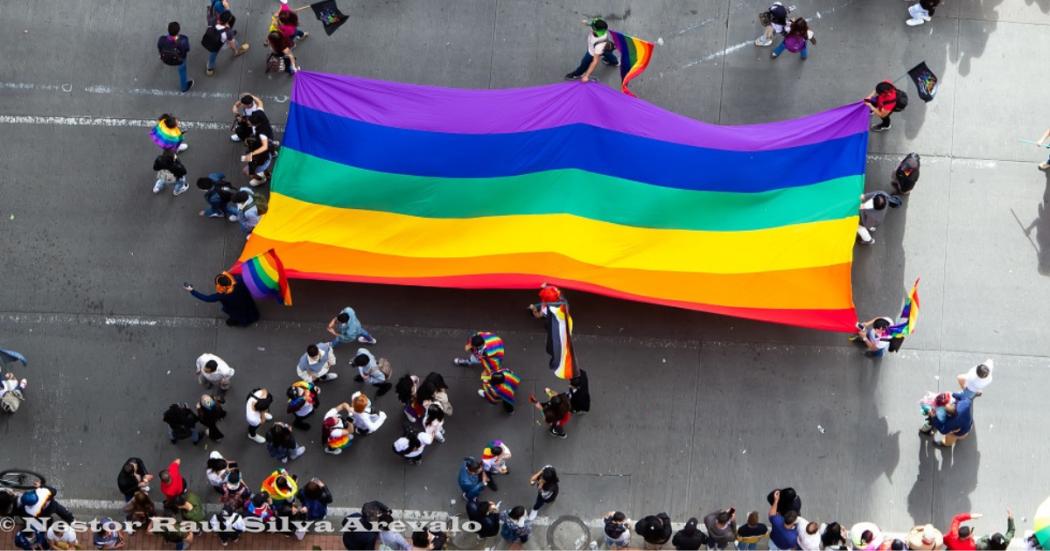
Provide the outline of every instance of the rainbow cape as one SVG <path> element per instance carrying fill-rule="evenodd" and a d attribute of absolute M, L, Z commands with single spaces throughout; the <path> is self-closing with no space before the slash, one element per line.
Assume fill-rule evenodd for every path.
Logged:
<path fill-rule="evenodd" d="M 549 365 L 555 376 L 567 380 L 571 379 L 577 374 L 574 350 L 571 339 L 572 327 L 572 319 L 569 312 L 569 305 L 564 302 L 548 304 L 545 308 L 545 317 L 547 334 L 546 351 L 551 357 Z"/>
<path fill-rule="evenodd" d="M 616 50 L 620 52 L 620 69 L 622 82 L 621 87 L 622 92 L 633 97 L 634 95 L 628 88 L 628 83 L 646 69 L 650 61 L 654 47 L 653 43 L 631 36 L 609 30 L 610 35 Z"/>
<path fill-rule="evenodd" d="M 284 266 L 272 249 L 244 261 L 240 267 L 242 279 L 253 297 L 257 299 L 270 298 L 275 298 L 284 305 L 289 306 L 293 303 Z"/>
<path fill-rule="evenodd" d="M 162 149 L 166 150 L 178 148 L 183 140 L 183 133 L 178 127 L 170 128 L 161 121 L 159 119 L 157 123 L 150 132 L 150 137 L 155 144 Z"/>
<path fill-rule="evenodd" d="M 796 120 L 741 126 L 721 126 L 697 122 L 606 87 L 564 83 L 528 88 L 493 90 L 449 89 L 302 71 L 296 74 L 281 154 L 273 174 L 269 210 L 246 243 L 240 259 L 247 260 L 272 249 L 280 256 L 290 277 L 392 284 L 470 288 L 535 288 L 544 283 L 621 298 L 818 329 L 853 332 L 856 319 L 851 294 L 851 266 L 860 196 L 863 190 L 869 111 L 860 101 Z"/>

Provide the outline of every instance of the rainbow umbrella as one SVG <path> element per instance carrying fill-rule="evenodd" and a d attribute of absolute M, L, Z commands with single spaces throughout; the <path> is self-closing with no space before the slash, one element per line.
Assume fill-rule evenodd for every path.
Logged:
<path fill-rule="evenodd" d="M 1038 508 L 1033 518 L 1033 525 L 1034 533 L 1042 548 L 1046 549 L 1050 548 L 1050 498 L 1047 498 Z"/>

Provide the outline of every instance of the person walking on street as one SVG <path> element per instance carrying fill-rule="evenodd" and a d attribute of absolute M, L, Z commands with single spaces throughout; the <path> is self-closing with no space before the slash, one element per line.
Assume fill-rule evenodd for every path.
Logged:
<path fill-rule="evenodd" d="M 173 191 L 173 196 L 178 196 L 188 190 L 189 185 L 186 179 L 188 171 L 173 150 L 164 150 L 161 154 L 156 157 L 152 166 L 155 173 L 155 181 L 152 189 L 154 194 L 158 194 L 164 190 L 168 185 L 172 185 Z"/>
<path fill-rule="evenodd" d="M 226 326 L 235 327 L 246 327 L 258 321 L 260 316 L 254 300 L 240 276 L 223 272 L 215 277 L 215 285 L 216 293 L 208 295 L 196 291 L 192 285 L 184 283 L 184 289 L 197 299 L 206 302 L 219 302 L 222 306 L 222 311 L 227 314 Z"/>
<path fill-rule="evenodd" d="M 522 545 L 526 544 L 532 531 L 532 517 L 526 514 L 526 508 L 520 505 L 514 507 L 509 511 L 505 510 L 500 513 L 501 528 L 500 535 L 505 542 L 513 548 L 520 549 Z"/>
<path fill-rule="evenodd" d="M 605 546 L 609 549 L 623 549 L 628 547 L 631 538 L 630 527 L 630 520 L 623 512 L 617 511 L 614 512 L 610 511 L 604 516 L 603 523 L 603 532 L 605 540 Z"/>
<path fill-rule="evenodd" d="M 731 543 L 735 542 L 737 535 L 737 530 L 735 512 L 735 507 L 726 509 L 715 511 L 704 517 L 704 522 L 709 539 L 709 544 L 711 548 L 720 549 L 728 549 Z"/>
<path fill-rule="evenodd" d="M 352 408 L 346 401 L 327 411 L 322 422 L 322 437 L 325 452 L 334 455 L 340 454 L 352 443 L 354 432 L 354 424 L 349 420 L 352 414 Z"/>
<path fill-rule="evenodd" d="M 787 17 L 792 8 L 785 8 L 781 2 L 775 1 L 766 11 L 759 14 L 759 21 L 763 28 L 763 34 L 754 41 L 755 46 L 762 47 L 767 47 L 772 45 L 774 35 L 783 35 L 787 24 Z"/>
<path fill-rule="evenodd" d="M 983 515 L 975 513 L 961 513 L 954 516 L 949 529 L 944 536 L 944 541 L 945 545 L 948 550 L 972 550 L 976 548 L 976 544 L 973 534 L 973 529 L 969 526 L 963 526 L 962 523 L 967 521 L 979 519 Z"/>
<path fill-rule="evenodd" d="M 126 461 L 118 475 L 117 482 L 118 486 L 126 501 L 130 501 L 136 492 L 141 491 L 149 492 L 149 484 L 153 477 L 149 472 L 142 459 L 135 457 L 131 457 Z"/>
<path fill-rule="evenodd" d="M 239 160 L 246 163 L 242 171 L 244 175 L 249 177 L 249 186 L 254 188 L 264 184 L 268 181 L 273 157 L 273 152 L 266 144 L 263 137 L 259 135 L 254 135 L 245 139 L 243 143 L 246 148 L 246 153 Z M 264 114 L 257 111 L 253 116 Z"/>
<path fill-rule="evenodd" d="M 160 486 L 160 490 L 166 507 L 171 502 L 177 497 L 188 491 L 188 484 L 181 474 L 181 458 L 176 458 L 163 470 L 159 472 Z"/>
<path fill-rule="evenodd" d="M 954 446 L 957 440 L 964 439 L 973 431 L 973 398 L 967 396 L 962 393 L 955 393 L 951 394 L 953 400 L 944 406 L 945 418 L 941 419 L 937 414 L 937 408 L 930 408 L 927 412 L 927 420 L 919 432 L 924 435 L 933 435 L 935 445 L 949 448 Z"/>
<path fill-rule="evenodd" d="M 168 66 L 177 66 L 181 93 L 189 92 L 195 82 L 187 77 L 187 60 L 190 47 L 188 38 L 181 34 L 181 25 L 175 21 L 168 23 L 167 34 L 158 37 L 157 46 L 161 61 Z"/>
<path fill-rule="evenodd" d="M 887 130 L 891 128 L 891 114 L 904 108 L 898 105 L 900 97 L 900 92 L 891 81 L 884 81 L 877 84 L 875 89 L 863 100 L 873 114 L 881 119 L 881 123 L 872 126 L 871 130 L 875 132 L 879 132 Z"/>
<path fill-rule="evenodd" d="M 219 398 L 222 399 L 230 388 L 232 378 L 235 374 L 235 370 L 229 366 L 226 362 L 216 355 L 209 353 L 204 353 L 196 359 L 196 373 L 198 376 L 198 382 L 207 389 L 217 387 Z"/>
<path fill-rule="evenodd" d="M 479 540 L 496 536 L 500 533 L 500 513 L 499 508 L 500 504 L 495 502 L 475 500 L 471 500 L 466 503 L 466 512 L 469 520 L 474 521 L 480 527 L 475 534 Z"/>
<path fill-rule="evenodd" d="M 331 344 L 324 342 L 308 345 L 304 354 L 300 357 L 297 367 L 297 373 L 300 379 L 313 383 L 330 381 L 337 378 L 338 374 L 330 371 L 336 365 L 336 358 Z"/>
<path fill-rule="evenodd" d="M 310 424 L 304 421 L 314 413 L 319 406 L 319 397 L 320 389 L 313 383 L 302 380 L 293 383 L 288 389 L 286 393 L 288 400 L 287 412 L 293 416 L 293 421 L 292 426 L 304 430 L 310 430 Z"/>
<path fill-rule="evenodd" d="M 875 243 L 874 233 L 884 220 L 888 209 L 898 207 L 902 202 L 900 198 L 889 194 L 883 191 L 875 191 L 861 195 L 860 220 L 857 230 L 857 235 L 861 243 L 865 245 L 871 245 Z"/>
<path fill-rule="evenodd" d="M 210 218 L 218 218 L 225 219 L 231 222 L 236 222 L 236 208 L 232 201 L 237 191 L 230 182 L 225 180 L 225 175 L 220 172 L 212 172 L 206 177 L 197 178 L 197 188 L 204 192 L 204 199 L 209 207 L 199 211 L 198 215 Z"/>
<path fill-rule="evenodd" d="M 198 419 L 193 410 L 188 407 L 185 403 L 180 404 L 171 404 L 163 416 L 163 421 L 169 426 L 169 438 L 172 444 L 176 444 L 179 439 L 191 438 L 194 445 L 198 443 L 202 436 L 201 432 L 196 427 Z"/>
<path fill-rule="evenodd" d="M 548 388 L 544 388 L 548 397 L 548 401 L 540 403 L 535 397 L 530 395 L 529 399 L 536 409 L 540 411 L 544 418 L 544 422 L 550 426 L 548 433 L 561 438 L 568 438 L 564 428 L 571 418 L 571 411 L 570 398 L 567 393 L 558 394 Z"/>
<path fill-rule="evenodd" d="M 201 44 L 209 53 L 206 68 L 206 76 L 213 76 L 215 72 L 215 63 L 224 45 L 230 48 L 233 53 L 233 57 L 238 57 L 248 51 L 250 44 L 246 43 L 238 45 L 236 37 L 238 32 L 233 28 L 236 17 L 228 10 L 219 14 L 217 22 L 206 29 L 202 38 Z"/>
<path fill-rule="evenodd" d="M 163 113 L 151 129 L 150 134 L 151 141 L 160 148 L 162 152 L 169 151 L 176 153 L 181 153 L 187 150 L 189 146 L 185 141 L 185 134 L 177 118 L 168 113 Z"/>
<path fill-rule="evenodd" d="M 268 411 L 269 407 L 272 403 L 273 399 L 268 390 L 264 388 L 255 388 L 249 394 L 246 403 L 246 420 L 248 424 L 248 437 L 255 442 L 261 444 L 266 444 L 266 439 L 263 435 L 257 434 L 259 430 L 266 421 L 272 420 L 272 416 Z"/>
<path fill-rule="evenodd" d="M 865 347 L 865 355 L 869 357 L 880 357 L 884 355 L 890 344 L 889 340 L 885 338 L 889 335 L 889 328 L 892 326 L 893 320 L 887 317 L 878 317 L 865 322 L 856 324 L 857 333 L 850 337 L 850 341 L 860 346 Z"/>
<path fill-rule="evenodd" d="M 975 546 L 977 550 L 1006 550 L 1015 534 L 1015 524 L 1012 512 L 1008 507 L 1007 512 L 1007 530 L 1005 534 L 998 532 L 991 535 L 983 536 L 977 540 Z"/>
<path fill-rule="evenodd" d="M 483 467 L 483 464 L 474 457 L 465 457 L 458 473 L 457 480 L 460 489 L 465 500 L 470 501 L 476 499 L 488 484 L 488 476 Z"/>
<path fill-rule="evenodd" d="M 540 319 L 546 316 L 546 307 L 554 305 L 567 304 L 567 301 L 558 287 L 543 283 L 538 293 L 540 299 L 539 303 L 529 305 L 528 308 L 534 318 Z"/>
<path fill-rule="evenodd" d="M 452 362 L 457 366 L 466 367 L 481 366 L 486 375 L 501 368 L 505 353 L 505 347 L 503 339 L 491 332 L 479 331 L 471 336 L 463 349 L 471 355 L 465 358 L 455 357 Z"/>
<path fill-rule="evenodd" d="M 267 449 L 271 457 L 285 463 L 291 460 L 297 459 L 305 453 L 306 448 L 297 442 L 291 427 L 285 423 L 281 422 L 275 422 L 269 429 L 266 436 L 266 441 Z"/>
<path fill-rule="evenodd" d="M 224 484 L 221 490 L 221 494 L 220 501 L 224 507 L 230 507 L 239 512 L 244 512 L 245 505 L 252 496 L 251 490 L 243 480 L 239 469 L 231 469 L 228 473 Z"/>
<path fill-rule="evenodd" d="M 279 65 L 283 64 L 285 72 L 292 75 L 300 69 L 295 56 L 292 52 L 292 42 L 277 30 L 269 33 L 267 37 L 267 43 L 270 49 L 267 72 L 270 72 L 272 63 Z"/>
<path fill-rule="evenodd" d="M 385 412 L 380 411 L 377 413 L 372 413 L 372 403 L 364 393 L 359 391 L 352 394 L 351 399 L 353 424 L 355 425 L 356 432 L 360 434 L 368 434 L 376 432 L 385 422 L 387 416 Z"/>
<path fill-rule="evenodd" d="M 201 425 L 205 427 L 205 434 L 214 442 L 219 442 L 224 438 L 224 434 L 218 427 L 218 422 L 226 417 L 226 412 L 220 402 L 212 396 L 208 394 L 203 394 L 200 398 L 196 406 L 196 414 Z"/>
<path fill-rule="evenodd" d="M 983 395 L 983 391 L 991 384 L 994 366 L 993 359 L 988 359 L 972 368 L 968 372 L 957 375 L 957 381 L 962 391 L 961 393 L 965 396 L 973 398 Z"/>
<path fill-rule="evenodd" d="M 785 49 L 793 53 L 799 53 L 802 60 L 808 59 L 808 45 L 811 41 L 815 46 L 816 42 L 813 32 L 809 28 L 806 20 L 801 17 L 788 22 L 787 31 L 782 41 L 771 53 L 771 58 L 775 59 L 781 55 Z"/>
<path fill-rule="evenodd" d="M 553 503 L 558 496 L 559 490 L 559 479 L 556 471 L 554 467 L 550 465 L 546 465 L 530 477 L 529 484 L 537 487 L 537 497 L 535 502 L 529 515 L 531 519 L 535 519 L 540 509 L 546 505 Z"/>
<path fill-rule="evenodd" d="M 364 348 L 359 348 L 355 356 L 351 361 L 351 366 L 358 370 L 358 374 L 353 379 L 358 382 L 366 382 L 376 387 L 377 391 L 375 396 L 379 397 L 387 393 L 394 386 L 388 381 L 392 374 L 392 370 L 389 361 L 384 358 L 376 359 L 374 355 L 368 350 Z"/>
<path fill-rule="evenodd" d="M 941 0 L 920 0 L 908 8 L 909 17 L 906 21 L 907 26 L 918 26 L 930 21 L 935 11 L 936 7 L 940 4 Z"/>
<path fill-rule="evenodd" d="M 157 516 L 156 508 L 153 501 L 149 496 L 147 492 L 140 490 L 133 495 L 131 499 L 125 505 L 123 509 L 126 514 L 126 520 L 137 522 L 147 525 L 153 517 Z"/>
<path fill-rule="evenodd" d="M 242 230 L 246 235 L 250 235 L 261 220 L 261 214 L 253 192 L 248 188 L 242 188 L 233 195 L 233 202 L 236 211 L 235 218 Z"/>
<path fill-rule="evenodd" d="M 493 491 L 498 491 L 498 487 L 495 481 L 495 475 L 505 475 L 510 471 L 506 463 L 512 456 L 510 449 L 502 440 L 493 440 L 484 448 L 481 456 L 483 469 L 487 475 L 487 486 Z"/>
<path fill-rule="evenodd" d="M 311 6 L 307 5 L 293 9 L 288 4 L 288 0 L 280 0 L 280 6 L 277 12 L 273 13 L 271 24 L 271 30 L 277 30 L 294 45 L 296 41 L 307 38 L 309 33 L 299 29 L 299 20 L 297 12 L 307 9 Z"/>
<path fill-rule="evenodd" d="M 371 345 L 375 345 L 378 341 L 368 333 L 363 327 L 356 315 L 354 309 L 348 306 L 344 308 L 328 323 L 327 330 L 334 338 L 331 342 L 333 348 L 345 343 L 354 342 Z"/>
<path fill-rule="evenodd" d="M 607 65 L 614 67 L 619 66 L 619 61 L 612 52 L 614 48 L 608 30 L 608 23 L 600 18 L 595 18 L 589 21 L 585 20 L 581 22 L 590 28 L 587 39 L 587 50 L 583 56 L 579 65 L 574 71 L 566 74 L 565 79 L 570 80 L 580 79 L 584 82 L 588 82 L 600 59 Z"/>

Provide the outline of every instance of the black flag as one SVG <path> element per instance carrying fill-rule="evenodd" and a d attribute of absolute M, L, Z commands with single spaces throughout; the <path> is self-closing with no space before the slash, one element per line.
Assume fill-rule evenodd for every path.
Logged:
<path fill-rule="evenodd" d="M 928 102 L 932 100 L 938 91 L 938 77 L 929 69 L 924 61 L 907 71 L 917 88 L 919 96 L 924 102 Z"/>
<path fill-rule="evenodd" d="M 311 7 L 319 21 L 320 20 L 327 35 L 331 35 L 343 24 L 348 20 L 348 16 L 342 13 L 336 4 L 335 0 L 325 0 L 311 4 Z"/>

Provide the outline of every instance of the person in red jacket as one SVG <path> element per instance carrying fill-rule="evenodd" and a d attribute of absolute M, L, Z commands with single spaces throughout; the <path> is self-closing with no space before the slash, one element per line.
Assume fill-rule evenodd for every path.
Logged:
<path fill-rule="evenodd" d="M 950 528 L 943 538 L 945 546 L 949 550 L 972 550 L 976 548 L 971 526 L 960 526 L 964 522 L 980 518 L 983 515 L 974 513 L 959 513 L 953 519 Z"/>
<path fill-rule="evenodd" d="M 181 459 L 177 458 L 171 462 L 167 468 L 159 473 L 159 477 L 161 482 L 160 487 L 161 493 L 163 494 L 165 503 L 173 502 L 175 498 L 186 492 L 187 488 L 186 482 L 182 476 L 180 471 Z"/>

